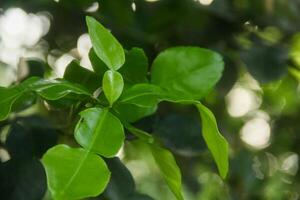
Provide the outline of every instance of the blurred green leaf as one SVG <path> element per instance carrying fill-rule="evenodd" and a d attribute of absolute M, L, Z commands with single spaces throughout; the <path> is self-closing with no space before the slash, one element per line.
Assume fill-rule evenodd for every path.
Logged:
<path fill-rule="evenodd" d="M 167 97 L 171 100 L 197 100 L 203 97 L 210 91 L 220 78 L 223 70 L 223 62 L 220 55 L 212 51 L 195 47 L 175 47 L 166 50 L 158 55 L 154 61 L 152 67 L 151 77 L 152 83 L 158 85 L 166 91 L 171 96 Z"/>
<path fill-rule="evenodd" d="M 115 101 L 121 96 L 124 86 L 123 78 L 121 74 L 119 72 L 111 70 L 108 70 L 104 75 L 103 79 L 103 83 L 102 85 L 104 93 L 111 106 L 112 106 Z"/>
<path fill-rule="evenodd" d="M 75 137 L 76 141 L 86 149 L 94 152 L 106 157 L 111 157 L 115 156 L 121 147 L 123 143 L 124 139 L 124 132 L 123 127 L 119 119 L 109 112 L 109 110 L 105 108 L 106 109 L 99 108 L 93 107 L 95 108 L 90 108 L 85 110 L 80 113 L 81 119 L 78 123 L 75 129 Z"/>
<path fill-rule="evenodd" d="M 155 200 L 147 195 L 136 193 L 134 194 L 127 197 L 126 196 L 126 200 Z"/>
<path fill-rule="evenodd" d="M 58 139 L 58 132 L 52 127 L 53 125 L 46 119 L 48 118 L 43 118 L 39 116 L 33 115 L 34 116 L 20 117 L 16 118 L 16 120 L 12 122 L 5 143 L 5 145 L 11 157 L 15 159 L 25 160 L 25 159 L 34 157 L 39 159 L 48 149 L 56 144 Z"/>
<path fill-rule="evenodd" d="M 35 158 L 18 159 L 12 158 L 7 161 L 0 164 L 0 181 L 1 179 L 0 185 L 1 199 L 10 200 L 31 200 L 42 199 L 47 189 L 47 183 L 45 171 L 43 166 L 39 160 Z"/>
<path fill-rule="evenodd" d="M 92 67 L 95 73 L 97 73 L 101 78 L 100 82 L 102 82 L 102 79 L 105 72 L 109 69 L 103 61 L 99 58 L 95 52 L 94 48 L 91 48 L 89 52 L 89 59 L 92 65 Z"/>
<path fill-rule="evenodd" d="M 132 84 L 143 83 L 148 82 L 147 76 L 148 68 L 148 60 L 143 50 L 144 49 L 136 48 L 129 49 L 131 50 L 125 52 L 125 57 L 126 59 L 124 64 L 120 70 L 119 70 L 122 75 L 124 79 L 124 82 L 128 84 Z"/>
<path fill-rule="evenodd" d="M 218 129 L 217 125 L 216 120 L 212 112 L 206 107 L 200 103 L 195 105 L 196 106 L 200 112 L 202 125 L 202 133 L 205 141 L 208 147 L 211 152 L 216 163 L 220 174 L 222 178 L 226 178 L 228 171 L 229 164 L 228 163 L 228 144 L 224 137 L 221 135 Z"/>
<path fill-rule="evenodd" d="M 87 16 L 86 21 L 88 28 L 89 33 L 95 52 L 98 56 L 109 68 L 113 70 L 117 70 L 124 64 L 125 60 L 125 56 L 124 51 L 121 45 L 111 33 L 96 20 L 94 18 Z"/>
<path fill-rule="evenodd" d="M 51 193 L 54 199 L 60 200 L 71 199 L 80 199 L 93 196 L 96 196 L 103 192 L 110 178 L 110 172 L 105 163 L 100 157 L 85 150 L 80 148 L 71 148 L 65 145 L 58 145 L 47 151 L 42 160 L 45 167 L 48 181 L 48 186 Z M 87 183 L 89 184 L 82 184 Z"/>
<path fill-rule="evenodd" d="M 294 35 L 291 41 L 290 48 L 289 56 L 294 63 L 297 67 L 300 67 L 300 33 L 298 33 Z"/>
<path fill-rule="evenodd" d="M 111 171 L 111 178 L 105 192 L 105 196 L 109 197 L 109 199 L 114 200 L 119 200 L 128 199 L 125 197 L 127 197 L 132 194 L 135 193 L 135 183 L 133 178 L 130 172 L 117 156 L 116 158 L 109 159 L 108 158 L 106 162 L 110 171 Z"/>
<path fill-rule="evenodd" d="M 67 67 L 64 73 L 64 79 L 70 82 L 79 84 L 83 86 L 88 89 L 91 93 L 101 86 L 101 77 L 95 73 L 83 67 L 82 68 L 78 62 L 78 61 L 73 60 Z"/>
<path fill-rule="evenodd" d="M 260 41 L 256 41 L 249 50 L 244 50 L 241 54 L 242 60 L 244 61 L 249 72 L 255 79 L 262 83 L 266 83 L 278 79 L 287 73 L 287 63 L 288 53 L 286 49 L 282 46 L 278 45 L 267 45 Z"/>
<path fill-rule="evenodd" d="M 167 111 L 169 112 L 163 116 L 159 116 L 157 120 L 155 120 L 154 125 L 154 130 L 153 134 L 158 137 L 162 140 L 163 144 L 178 154 L 185 156 L 194 156 L 198 155 L 203 152 L 206 147 L 202 137 L 200 133 L 202 133 L 201 127 L 198 118 L 193 115 L 181 113 L 171 112 Z"/>
<path fill-rule="evenodd" d="M 182 190 L 181 185 L 181 174 L 174 157 L 173 157 L 172 153 L 167 150 L 156 145 L 149 145 L 150 149 L 155 161 L 161 172 L 167 184 L 178 200 L 184 200 L 181 190 Z"/>
<path fill-rule="evenodd" d="M 183 200 L 181 182 L 181 175 L 179 167 L 178 167 L 174 157 L 170 151 L 166 149 L 161 147 L 159 143 L 157 142 L 153 136 L 148 133 L 144 131 L 134 127 L 129 124 L 125 124 L 126 128 L 127 129 L 145 143 L 150 150 L 153 157 L 156 163 L 162 174 L 164 179 L 171 190 L 178 200 Z"/>

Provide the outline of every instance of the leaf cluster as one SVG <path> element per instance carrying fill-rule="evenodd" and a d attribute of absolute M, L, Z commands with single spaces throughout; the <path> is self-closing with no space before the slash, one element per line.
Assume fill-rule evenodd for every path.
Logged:
<path fill-rule="evenodd" d="M 4 120 L 9 117 L 9 114 L 34 103 L 38 98 L 49 104 L 75 106 L 79 104 L 83 105 L 79 111 L 80 118 L 77 122 L 74 131 L 74 137 L 79 147 L 74 147 L 64 144 L 60 144 L 53 147 L 44 154 L 42 161 L 46 171 L 48 187 L 53 198 L 58 200 L 73 199 L 79 199 L 96 196 L 103 193 L 113 175 L 108 165 L 120 150 L 125 140 L 125 129 L 146 145 L 150 151 L 168 186 L 178 200 L 184 200 L 181 190 L 181 174 L 172 153 L 161 144 L 160 139 L 148 133 L 133 126 L 132 123 L 156 112 L 159 103 L 165 101 L 185 105 L 192 105 L 196 107 L 201 118 L 203 137 L 216 163 L 221 177 L 225 178 L 228 171 L 228 144 L 218 129 L 216 120 L 212 112 L 199 101 L 209 93 L 221 77 L 224 65 L 221 56 L 217 53 L 207 49 L 189 46 L 169 48 L 158 55 L 150 67 L 146 56 L 143 50 L 138 48 L 133 48 L 127 51 L 108 30 L 93 18 L 87 16 L 86 21 L 93 47 L 89 53 L 89 57 L 93 67 L 93 72 L 81 67 L 77 61 L 72 61 L 68 66 L 62 79 L 48 80 L 35 77 L 30 78 L 17 85 L 6 88 L 0 88 L 0 120 Z"/>

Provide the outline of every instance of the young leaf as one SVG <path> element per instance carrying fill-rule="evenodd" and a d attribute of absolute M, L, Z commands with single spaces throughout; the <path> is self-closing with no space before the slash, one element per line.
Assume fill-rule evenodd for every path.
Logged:
<path fill-rule="evenodd" d="M 122 67 L 119 71 L 122 75 L 126 84 L 128 84 L 147 83 L 148 81 L 147 77 L 148 67 L 148 59 L 145 54 L 143 50 L 144 49 L 136 48 L 132 48 L 132 49 L 126 52 L 125 51 L 125 56 L 126 60 L 123 66 Z"/>
<path fill-rule="evenodd" d="M 103 81 L 103 90 L 106 97 L 110 104 L 111 105 L 119 98 L 122 93 L 124 85 L 123 79 L 121 74 L 119 72 L 111 70 L 109 70 L 104 74 Z"/>
<path fill-rule="evenodd" d="M 121 45 L 111 33 L 96 20 L 93 18 L 88 16 L 86 17 L 86 21 L 88 28 L 88 30 L 95 52 L 98 56 L 110 69 L 114 70 L 118 70 L 124 64 L 125 60 L 125 56 L 124 51 Z"/>
<path fill-rule="evenodd" d="M 107 167 L 104 161 L 98 156 L 83 149 L 79 148 L 71 148 L 65 145 L 57 145 L 46 152 L 42 160 L 44 166 L 45 166 L 49 189 L 54 199 L 60 200 L 71 199 L 82 199 L 88 197 L 93 197 L 98 195 L 102 193 L 109 181 L 110 177 L 110 172 Z"/>
<path fill-rule="evenodd" d="M 99 154 L 106 157 L 112 157 L 116 155 L 123 143 L 125 137 L 123 127 L 119 119 L 109 112 L 109 109 L 95 108 L 90 108 L 85 110 L 80 113 L 82 119 L 78 123 L 75 129 L 75 138 L 78 143 L 85 148 L 91 151 Z"/>
<path fill-rule="evenodd" d="M 221 135 L 218 129 L 217 125 L 216 120 L 212 112 L 206 107 L 200 103 L 199 102 L 196 106 L 200 112 L 202 124 L 202 131 L 204 139 L 208 147 L 211 152 L 216 163 L 220 174 L 222 178 L 225 178 L 228 172 L 228 144 L 224 137 Z"/>
<path fill-rule="evenodd" d="M 151 74 L 152 78 L 151 82 L 166 90 L 170 95 L 169 100 L 198 100 L 207 94 L 217 82 L 220 78 L 223 70 L 223 62 L 220 55 L 212 51 L 196 47 L 174 47 L 166 50 L 160 54 L 158 56 L 153 62 Z"/>
<path fill-rule="evenodd" d="M 167 184 L 175 196 L 176 196 L 177 200 L 184 200 L 181 190 L 182 190 L 181 185 L 181 175 L 180 170 L 171 152 L 167 150 L 156 145 L 149 145 L 152 154 Z"/>
<path fill-rule="evenodd" d="M 78 62 L 78 61 L 73 60 L 67 67 L 64 73 L 64 79 L 70 82 L 82 85 L 85 88 L 89 90 L 89 92 L 93 93 L 95 90 L 101 86 L 101 79 L 100 75 L 96 74 L 96 73 L 89 70 L 83 67 L 82 68 Z"/>

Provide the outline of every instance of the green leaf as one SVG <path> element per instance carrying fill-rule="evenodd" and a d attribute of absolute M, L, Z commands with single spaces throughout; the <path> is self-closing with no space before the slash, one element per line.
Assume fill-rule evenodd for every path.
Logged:
<path fill-rule="evenodd" d="M 133 178 L 130 172 L 117 156 L 114 158 L 105 160 L 111 172 L 111 178 L 109 183 L 106 189 L 105 194 L 106 195 L 108 199 L 112 199 L 119 200 L 125 199 L 130 195 L 135 193 L 135 183 Z"/>
<path fill-rule="evenodd" d="M 47 100 L 56 100 L 64 97 L 71 93 L 81 95 L 91 96 L 91 95 L 87 89 L 78 84 L 68 82 L 68 81 L 58 79 L 56 80 L 40 80 L 30 85 L 30 89 L 34 91 L 43 98 Z"/>
<path fill-rule="evenodd" d="M 102 83 L 101 77 L 95 73 L 83 67 L 82 68 L 78 62 L 78 61 L 73 60 L 67 67 L 64 73 L 64 79 L 70 82 L 82 85 L 83 86 L 89 90 L 89 92 L 93 92 L 98 88 L 101 86 L 101 81 Z"/>
<path fill-rule="evenodd" d="M 110 172 L 107 167 L 104 161 L 100 157 L 81 148 L 71 148 L 65 145 L 58 145 L 47 151 L 42 160 L 44 166 L 45 166 L 49 189 L 54 199 L 60 200 L 73 199 L 80 199 L 88 197 L 92 197 L 97 196 L 102 193 L 109 181 L 110 177 Z"/>
<path fill-rule="evenodd" d="M 0 87 L 0 108 L 1 106 L 0 115 L 0 120 L 4 120 L 7 117 L 15 103 L 19 105 L 25 104 L 30 100 L 33 104 L 32 97 L 32 93 L 36 93 L 43 98 L 47 100 L 57 100 L 62 98 L 70 94 L 75 94 L 82 95 L 91 96 L 88 90 L 77 84 L 62 80 L 47 80 L 41 79 L 37 77 L 33 77 L 26 80 L 18 85 L 7 88 Z"/>
<path fill-rule="evenodd" d="M 24 110 L 28 108 L 33 105 L 36 101 L 37 99 L 37 95 L 33 92 L 25 92 L 15 100 L 11 108 L 10 112 L 19 112 Z"/>
<path fill-rule="evenodd" d="M 148 67 L 148 60 L 143 50 L 139 48 L 132 48 L 132 49 L 126 52 L 125 51 L 125 56 L 126 60 L 123 66 L 122 67 L 119 71 L 122 75 L 124 79 L 124 82 L 128 84 L 147 83 L 148 81 L 147 77 Z"/>
<path fill-rule="evenodd" d="M 246 50 L 241 51 L 240 56 L 242 61 L 245 65 L 248 71 L 255 79 L 261 83 L 269 83 L 276 80 L 280 79 L 287 74 L 288 62 L 288 50 L 285 46 L 280 44 L 270 45 L 260 40 L 255 40 L 251 48 Z"/>
<path fill-rule="evenodd" d="M 184 200 L 183 196 L 182 195 L 182 190 L 181 175 L 179 167 L 178 167 L 174 157 L 170 151 L 166 149 L 161 147 L 159 143 L 157 142 L 153 136 L 148 133 L 133 126 L 125 122 L 125 126 L 127 130 L 128 130 L 146 144 L 149 148 L 154 159 L 162 174 L 164 178 L 164 179 L 171 190 L 178 200 Z"/>
<path fill-rule="evenodd" d="M 137 84 L 125 90 L 124 91 L 119 100 L 115 103 L 114 108 L 114 110 L 118 113 L 120 118 L 126 119 L 127 122 L 135 122 L 140 119 L 144 117 L 148 116 L 154 113 L 157 109 L 157 104 L 161 101 L 160 96 L 161 98 L 161 90 L 158 86 L 144 83 L 145 84 Z"/>
<path fill-rule="evenodd" d="M 75 138 L 78 143 L 85 148 L 106 157 L 112 157 L 117 154 L 123 143 L 125 137 L 123 127 L 119 119 L 109 112 L 109 110 L 105 108 L 106 109 L 99 108 L 93 107 L 95 108 L 90 108 L 85 110 L 80 113 L 82 119 L 78 123 L 75 129 Z"/>
<path fill-rule="evenodd" d="M 96 20 L 93 18 L 88 16 L 86 17 L 86 21 L 88 28 L 88 30 L 95 52 L 98 56 L 109 68 L 113 70 L 117 70 L 124 64 L 125 60 L 125 56 L 124 51 L 121 45 L 111 33 Z"/>
<path fill-rule="evenodd" d="M 220 55 L 212 51 L 196 47 L 174 47 L 166 50 L 160 54 L 158 56 L 153 62 L 151 75 L 152 77 L 152 83 L 158 85 L 165 90 L 170 95 L 168 100 L 197 100 L 205 96 L 210 91 L 220 78 L 223 70 L 223 62 Z"/>
<path fill-rule="evenodd" d="M 156 105 L 152 107 L 140 107 L 133 104 L 120 104 L 122 103 L 114 105 L 114 109 L 118 114 L 120 118 L 126 119 L 126 121 L 132 123 L 138 121 L 138 120 L 151 115 L 156 112 L 157 108 L 157 106 Z"/>
<path fill-rule="evenodd" d="M 208 147 L 211 152 L 216 163 L 220 174 L 222 178 L 225 178 L 228 172 L 228 166 L 229 168 L 228 159 L 228 144 L 226 140 L 220 133 L 217 126 L 216 120 L 212 112 L 206 107 L 200 103 L 199 102 L 196 106 L 200 112 L 202 124 L 202 133 L 205 141 Z"/>
<path fill-rule="evenodd" d="M 124 85 L 123 79 L 121 74 L 119 72 L 111 70 L 109 70 L 104 74 L 103 81 L 103 90 L 106 97 L 110 104 L 111 105 L 119 98 L 122 93 Z"/>
<path fill-rule="evenodd" d="M 98 74 L 101 78 L 101 82 L 102 82 L 102 78 L 104 74 L 108 69 L 108 68 L 103 61 L 99 58 L 95 52 L 94 48 L 90 48 L 92 49 L 89 52 L 89 59 L 92 65 L 94 72 Z"/>
<path fill-rule="evenodd" d="M 122 122 L 127 130 L 129 131 L 134 135 L 141 140 L 146 143 L 153 144 L 155 142 L 155 138 L 150 134 L 140 129 L 139 129 L 124 121 L 122 121 Z"/>
<path fill-rule="evenodd" d="M 158 86 L 150 84 L 143 83 L 141 84 L 137 84 L 128 89 L 124 91 L 121 97 L 118 102 L 119 103 L 128 104 L 132 104 L 139 107 L 153 107 L 157 105 L 161 99 L 162 94 L 162 90 Z"/>
<path fill-rule="evenodd" d="M 122 75 L 125 83 L 130 85 L 140 83 L 144 83 L 148 82 L 147 76 L 148 70 L 148 60 L 143 50 L 139 48 L 132 48 L 131 50 L 127 51 L 125 51 L 125 63 L 119 71 Z M 101 77 L 103 77 L 104 73 L 108 70 L 108 67 L 103 62 L 96 54 L 94 49 L 92 48 L 89 53 L 89 58 L 91 62 L 94 72 L 95 72 Z"/>
<path fill-rule="evenodd" d="M 160 115 L 159 120 L 155 120 L 153 127 L 153 135 L 159 138 L 162 143 L 171 150 L 178 155 L 187 156 L 197 156 L 207 150 L 206 146 L 202 136 L 201 126 L 200 124 L 199 117 L 193 115 L 192 116 L 190 112 L 186 112 L 171 110 L 165 115 Z"/>
<path fill-rule="evenodd" d="M 181 190 L 182 190 L 181 185 L 181 175 L 180 170 L 171 152 L 166 149 L 160 147 L 156 145 L 149 145 L 152 154 L 167 184 L 171 190 L 178 200 L 184 200 Z"/>
<path fill-rule="evenodd" d="M 17 87 L 12 88 L 8 88 L 0 87 L 0 108 L 1 106 L 0 113 L 0 120 L 2 120 L 6 119 L 11 110 L 12 106 L 17 99 L 22 95 L 23 91 L 22 91 Z"/>
<path fill-rule="evenodd" d="M 14 104 L 20 97 L 29 95 L 25 95 L 30 92 L 29 88 L 28 87 L 35 82 L 39 80 L 40 80 L 40 78 L 34 77 L 29 79 L 28 79 L 20 84 L 15 86 L 10 87 L 8 88 L 0 87 L 0 121 L 6 119 L 11 111 L 12 108 Z M 22 101 L 27 101 L 26 97 L 25 100 L 23 97 Z M 23 102 L 19 102 L 20 104 Z"/>

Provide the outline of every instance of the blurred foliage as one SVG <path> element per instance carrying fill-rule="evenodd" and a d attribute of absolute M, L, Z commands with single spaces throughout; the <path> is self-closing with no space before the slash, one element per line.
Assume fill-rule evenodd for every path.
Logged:
<path fill-rule="evenodd" d="M 293 200 L 300 199 L 300 179 L 298 168 L 300 133 L 299 119 L 300 115 L 299 87 L 300 73 L 300 0 L 215 0 L 209 5 L 200 4 L 207 1 L 181 0 L 159 0 L 155 2 L 149 2 L 145 0 L 61 0 L 57 3 L 53 0 L 0 0 L 1 13 L 11 7 L 19 7 L 28 12 L 36 13 L 42 11 L 47 12 L 51 20 L 51 27 L 49 32 L 43 39 L 48 42 L 48 55 L 64 54 L 75 47 L 79 36 L 87 31 L 84 19 L 87 14 L 94 16 L 110 29 L 127 50 L 135 46 L 143 48 L 149 57 L 150 64 L 159 52 L 168 47 L 180 45 L 191 45 L 205 47 L 218 51 L 224 56 L 226 64 L 224 74 L 215 91 L 206 98 L 206 102 L 213 109 L 222 131 L 230 144 L 231 163 L 229 176 L 224 182 L 215 174 L 216 170 L 212 170 L 213 162 L 207 151 L 199 131 L 201 126 L 196 119 L 197 112 L 192 108 L 185 108 L 168 103 L 160 104 L 158 114 L 136 122 L 136 125 L 160 137 L 163 143 L 174 152 L 183 175 L 185 195 L 186 200 L 210 200 L 219 199 L 250 200 L 254 199 L 273 200 Z M 11 200 L 29 200 L 42 199 L 46 191 L 45 175 L 39 159 L 45 150 L 57 143 L 57 140 L 72 143 L 70 134 L 59 134 L 63 131 L 72 130 L 70 120 L 77 120 L 68 118 L 69 110 L 60 112 L 55 109 L 56 105 L 49 105 L 44 108 L 33 109 L 39 116 L 30 116 L 24 112 L 24 117 L 19 116 L 0 123 L 1 133 L 1 149 L 5 149 L 10 154 L 10 160 L 0 163 L 0 199 Z M 149 156 L 140 144 L 126 144 L 129 148 L 124 153 L 123 166 L 117 158 L 111 161 L 109 166 L 112 171 L 116 170 L 120 173 L 113 176 L 105 193 L 96 199 L 164 200 L 174 198 L 167 190 L 164 182 L 160 179 L 154 166 L 149 160 Z M 233 117 L 228 114 L 225 98 L 229 91 L 239 84 L 260 94 L 262 103 L 257 109 L 267 115 L 272 130 L 269 145 L 262 149 L 251 148 L 241 140 L 239 133 L 245 123 L 258 115 L 254 110 L 240 117 Z M 28 61 L 30 75 L 39 75 L 48 69 L 44 65 L 38 69 L 36 61 Z M 90 14 L 85 10 L 94 2 L 99 2 L 99 10 Z M 43 109 L 51 109 L 51 116 L 45 116 Z M 137 161 L 138 156 L 145 158 L 148 162 Z M 117 182 L 125 186 L 120 188 L 113 183 Z M 132 3 L 135 3 L 136 10 L 132 10 Z M 0 72 L 4 64 L 0 63 Z M 55 125 L 48 125 L 50 120 Z M 243 79 L 251 75 L 251 79 Z M 6 75 L 1 72 L 0 77 Z M 297 157 L 288 157 L 295 154 Z"/>

